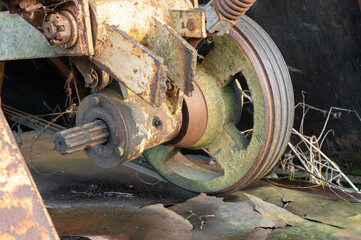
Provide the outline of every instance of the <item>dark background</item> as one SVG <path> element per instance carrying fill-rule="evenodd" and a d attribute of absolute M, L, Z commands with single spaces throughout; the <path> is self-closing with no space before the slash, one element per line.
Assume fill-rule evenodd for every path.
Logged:
<path fill-rule="evenodd" d="M 321 109 L 328 110 L 331 106 L 355 110 L 361 114 L 361 23 L 360 9 L 357 0 L 329 0 L 325 1 L 311 0 L 258 0 L 247 14 L 262 26 L 274 40 L 283 55 L 288 66 L 294 87 L 295 103 L 302 102 L 302 91 L 304 94 L 306 103 Z M 355 167 L 361 170 L 361 122 L 356 115 L 343 112 L 339 118 L 331 117 L 327 129 L 334 129 L 334 135 L 327 138 L 326 149 L 331 157 L 341 160 L 346 168 L 351 171 Z M 319 135 L 327 117 L 321 112 L 310 110 L 305 119 L 304 129 L 306 136 Z M 302 115 L 301 109 L 296 111 L 295 128 L 299 126 Z"/>
<path fill-rule="evenodd" d="M 279 48 L 288 66 L 294 88 L 295 104 L 303 101 L 303 92 L 306 104 L 328 111 L 332 107 L 354 110 L 361 115 L 361 20 L 360 7 L 357 0 L 257 0 L 247 14 L 266 30 Z M 332 115 L 325 131 L 334 130 L 334 135 L 328 135 L 323 149 L 349 173 L 361 175 L 361 120 L 353 113 L 342 112 L 335 110 L 336 116 Z M 327 118 L 327 114 L 314 110 L 310 110 L 305 117 L 304 134 L 310 136 L 320 134 Z M 299 128 L 302 116 L 302 108 L 297 108 L 295 118 L 295 129 Z M 208 2 L 200 0 L 201 5 Z"/>

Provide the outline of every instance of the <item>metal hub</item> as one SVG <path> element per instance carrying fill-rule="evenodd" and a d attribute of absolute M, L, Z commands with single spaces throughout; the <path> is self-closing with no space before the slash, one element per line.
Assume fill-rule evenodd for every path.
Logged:
<path fill-rule="evenodd" d="M 183 104 L 182 109 L 182 126 L 180 131 L 176 138 L 167 143 L 169 145 L 173 145 L 179 147 L 189 147 L 195 144 L 203 135 L 206 129 L 208 121 L 208 115 L 207 104 L 204 96 L 202 92 L 197 83 L 193 83 L 194 85 L 194 90 L 191 97 L 184 96 Z"/>

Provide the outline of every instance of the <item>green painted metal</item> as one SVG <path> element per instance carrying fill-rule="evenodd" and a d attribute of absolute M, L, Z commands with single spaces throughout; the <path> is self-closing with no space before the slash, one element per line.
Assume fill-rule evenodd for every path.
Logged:
<path fill-rule="evenodd" d="M 0 12 L 0 61 L 16 60 L 21 59 L 29 59 L 40 58 L 55 57 L 61 55 L 66 55 L 67 50 L 63 49 L 58 46 L 51 46 L 46 39 L 44 35 L 21 17 L 16 14 L 11 14 L 8 12 Z"/>
<path fill-rule="evenodd" d="M 207 101 L 209 123 L 204 136 L 191 148 L 198 149 L 206 149 L 217 163 L 222 167 L 223 173 L 209 167 L 202 166 L 202 163 L 194 164 L 197 160 L 187 158 L 175 148 L 166 146 L 158 146 L 149 150 L 145 151 L 144 155 L 162 175 L 179 186 L 187 189 L 191 191 L 212 193 L 220 191 L 229 187 L 237 183 L 251 168 L 262 146 L 264 135 L 265 115 L 262 91 L 257 75 L 254 68 L 237 42 L 228 35 L 215 38 L 214 48 L 207 56 L 203 62 L 198 66 L 195 80 L 200 87 Z M 253 136 L 249 143 L 236 127 L 234 123 L 237 109 L 236 99 L 231 87 L 231 83 L 235 80 L 234 75 L 241 71 L 247 80 L 247 83 L 252 95 L 254 111 L 254 129 Z"/>
<path fill-rule="evenodd" d="M 286 65 L 277 47 L 263 29 L 246 16 L 243 16 L 231 30 L 227 36 L 215 37 L 214 46 L 197 69 L 195 80 L 201 89 L 207 101 L 208 115 L 208 124 L 204 135 L 192 148 L 187 150 L 165 146 L 158 146 L 144 152 L 144 155 L 161 175 L 171 182 L 187 190 L 197 192 L 204 192 L 216 195 L 225 195 L 244 187 L 253 181 L 266 175 L 274 166 L 286 148 L 293 124 L 293 93 L 291 81 Z M 253 125 L 251 138 L 246 138 L 235 126 L 236 113 L 239 109 L 236 94 L 242 90 L 232 87 L 237 75 L 240 71 L 246 82 L 252 102 Z M 206 151 L 210 157 L 203 156 L 193 149 Z"/>
<path fill-rule="evenodd" d="M 154 33 L 147 38 L 148 47 L 158 55 L 164 59 L 164 63 L 169 69 L 168 76 L 183 93 L 190 97 L 193 90 L 193 86 L 192 83 L 194 80 L 196 70 L 197 52 L 186 40 L 173 29 L 168 25 L 160 19 L 154 18 L 155 23 L 154 26 Z"/>

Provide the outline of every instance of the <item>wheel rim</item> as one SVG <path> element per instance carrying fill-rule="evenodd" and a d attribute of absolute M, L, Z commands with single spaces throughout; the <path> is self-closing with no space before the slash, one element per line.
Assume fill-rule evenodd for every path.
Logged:
<path fill-rule="evenodd" d="M 171 182 L 190 191 L 221 195 L 227 194 L 245 186 L 254 180 L 262 177 L 272 169 L 285 149 L 290 135 L 293 122 L 293 94 L 291 82 L 287 67 L 278 49 L 268 35 L 252 20 L 245 15 L 237 23 L 228 35 L 215 38 L 214 47 L 197 68 L 196 81 L 203 93 L 207 101 L 208 113 L 208 126 L 203 136 L 191 149 L 205 149 L 210 157 L 206 158 L 182 153 L 182 149 L 169 146 L 158 146 L 143 152 L 145 156 L 158 172 Z M 252 137 L 248 140 L 235 125 L 236 116 L 235 112 L 239 107 L 235 106 L 236 98 L 232 86 L 240 72 L 245 79 L 250 92 L 253 105 L 253 128 Z M 218 164 L 209 165 L 212 161 Z"/>

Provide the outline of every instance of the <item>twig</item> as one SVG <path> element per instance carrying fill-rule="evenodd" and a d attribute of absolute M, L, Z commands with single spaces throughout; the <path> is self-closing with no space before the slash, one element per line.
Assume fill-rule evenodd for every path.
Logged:
<path fill-rule="evenodd" d="M 104 194 L 117 195 L 118 195 L 129 198 L 133 197 L 134 195 L 130 193 L 116 192 L 104 192 Z"/>
<path fill-rule="evenodd" d="M 151 183 L 141 179 L 140 178 L 137 172 L 136 173 L 136 178 L 143 183 L 149 185 L 154 186 L 160 183 L 162 181 L 160 180 L 156 181 L 158 182 Z"/>
<path fill-rule="evenodd" d="M 51 175 L 57 173 L 62 173 L 62 171 L 55 172 L 49 173 L 43 173 L 38 170 L 33 163 L 33 161 L 31 155 L 33 145 L 35 144 L 40 137 L 51 124 L 55 122 L 61 117 L 65 114 L 73 111 L 71 110 L 64 112 L 60 114 L 57 116 L 44 127 L 36 137 L 29 147 L 29 165 L 33 168 L 35 172 L 41 175 Z"/>
<path fill-rule="evenodd" d="M 192 214 L 185 219 L 189 220 L 192 217 L 196 217 L 200 222 L 200 227 L 198 228 L 202 230 L 204 225 L 206 224 L 206 221 L 202 219 L 205 218 L 213 218 L 216 216 L 214 215 L 207 215 L 199 216 L 196 214 L 191 210 L 188 210 L 190 211 L 186 213 L 190 214 Z"/>
<path fill-rule="evenodd" d="M 343 178 L 347 180 L 347 181 L 350 185 L 356 192 L 361 193 L 359 189 L 351 182 L 343 172 L 339 169 L 338 165 L 331 160 L 322 152 L 310 142 L 301 134 L 296 130 L 294 129 L 292 129 L 292 133 L 293 133 L 297 135 L 313 148 L 316 152 L 320 153 L 324 159 L 325 159 L 341 174 Z"/>

